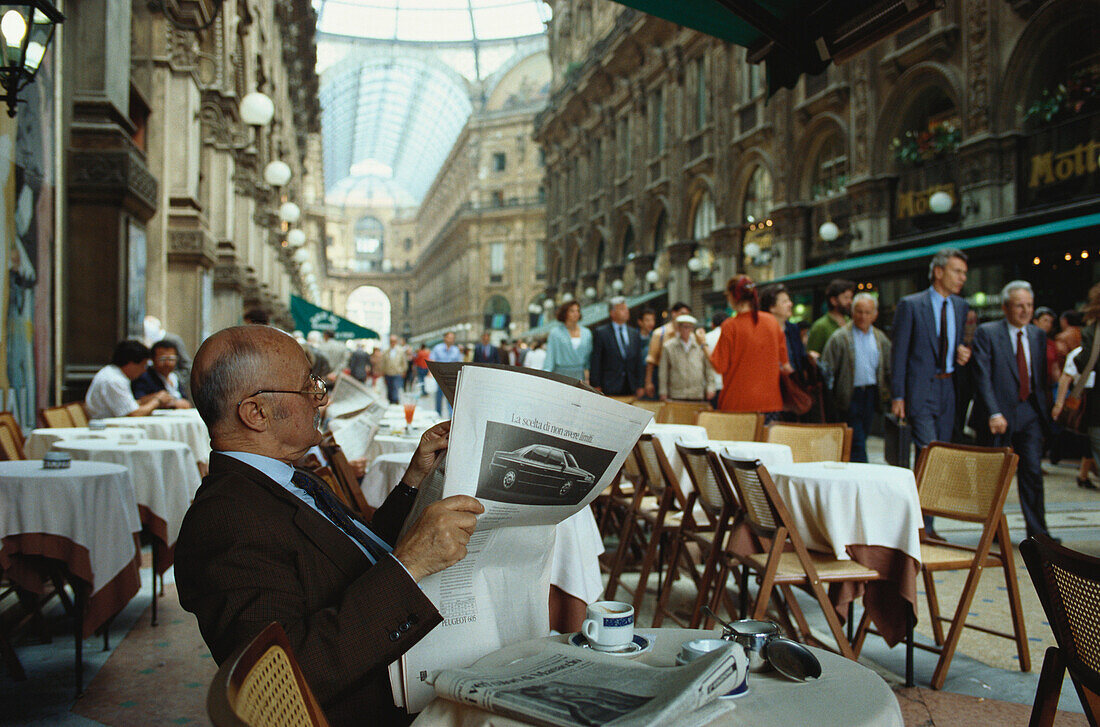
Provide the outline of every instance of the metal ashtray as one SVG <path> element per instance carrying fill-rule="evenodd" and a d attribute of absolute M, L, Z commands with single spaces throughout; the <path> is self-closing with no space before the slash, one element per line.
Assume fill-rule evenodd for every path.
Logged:
<path fill-rule="evenodd" d="M 44 454 L 43 459 L 43 469 L 68 469 L 71 465 L 72 459 L 70 454 L 66 452 L 56 451 L 51 451 Z"/>
<path fill-rule="evenodd" d="M 817 680 L 821 675 L 821 665 L 816 656 L 805 645 L 783 637 L 775 637 L 768 642 L 766 649 L 766 657 L 769 662 L 778 672 L 791 679 L 802 681 L 812 678 Z"/>

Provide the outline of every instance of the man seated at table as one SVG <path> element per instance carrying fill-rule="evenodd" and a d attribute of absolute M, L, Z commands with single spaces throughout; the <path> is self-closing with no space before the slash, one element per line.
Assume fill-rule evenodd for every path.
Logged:
<path fill-rule="evenodd" d="M 92 419 L 127 416 L 146 416 L 156 409 L 169 405 L 172 397 L 164 390 L 153 392 L 139 398 L 135 397 L 131 387 L 132 382 L 144 373 L 151 356 L 150 350 L 140 341 L 124 340 L 116 345 L 111 363 L 98 371 L 93 378 L 85 397 L 85 403 Z"/>
<path fill-rule="evenodd" d="M 196 615 L 204 639 L 219 664 L 273 620 L 283 625 L 306 678 L 332 724 L 405 724 L 410 717 L 394 706 L 386 667 L 443 620 L 416 582 L 461 560 L 483 506 L 470 496 L 453 496 L 430 505 L 401 540 L 396 537 L 415 499 L 419 484 L 448 444 L 449 423 L 439 424 L 426 431 L 401 482 L 367 525 L 351 516 L 316 477 L 291 465 L 321 440 L 317 427 L 328 389 L 311 373 L 308 358 L 291 337 L 273 327 L 243 326 L 222 330 L 205 341 L 195 357 L 192 379 L 193 401 L 211 433 L 210 470 L 184 520 L 176 546 L 175 571 L 182 606 Z"/>
<path fill-rule="evenodd" d="M 134 397 L 138 399 L 160 391 L 166 391 L 172 399 L 165 408 L 186 409 L 192 407 L 191 403 L 182 395 L 178 376 L 175 371 L 179 356 L 179 352 L 175 344 L 168 340 L 162 340 L 152 344 L 152 364 L 137 378 L 130 383 Z"/>

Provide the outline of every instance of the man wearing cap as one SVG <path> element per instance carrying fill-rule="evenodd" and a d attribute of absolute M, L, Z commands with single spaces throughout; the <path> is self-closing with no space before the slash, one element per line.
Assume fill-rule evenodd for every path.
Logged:
<path fill-rule="evenodd" d="M 590 381 L 595 388 L 605 394 L 614 396 L 631 395 L 639 397 L 644 396 L 644 374 L 645 358 L 639 333 L 637 329 L 627 325 L 630 313 L 624 297 L 619 296 L 609 299 L 609 323 L 596 329 L 593 333 L 593 348 L 590 361 Z"/>
<path fill-rule="evenodd" d="M 659 371 L 659 397 L 662 402 L 670 399 L 696 401 L 709 400 L 714 397 L 716 390 L 716 375 L 706 351 L 694 334 L 697 327 L 697 320 L 689 314 L 682 314 L 674 320 L 677 335 L 663 343 L 661 358 L 662 362 Z"/>

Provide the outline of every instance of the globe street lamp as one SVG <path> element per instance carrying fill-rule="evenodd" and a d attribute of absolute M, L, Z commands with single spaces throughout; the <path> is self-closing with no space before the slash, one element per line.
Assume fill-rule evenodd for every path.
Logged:
<path fill-rule="evenodd" d="M 56 25 L 64 21 L 64 16 L 46 0 L 18 0 L 0 5 L 0 73 L 0 85 L 4 92 L 3 98 L 7 103 L 9 117 L 15 117 L 19 92 L 33 81 L 49 45 Z"/>

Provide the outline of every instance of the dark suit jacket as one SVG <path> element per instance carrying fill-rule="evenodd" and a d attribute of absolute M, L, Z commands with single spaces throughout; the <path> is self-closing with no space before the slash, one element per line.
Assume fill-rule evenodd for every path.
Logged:
<path fill-rule="evenodd" d="M 628 345 L 625 360 L 620 350 L 612 324 L 609 323 L 593 330 L 593 347 L 590 360 L 590 384 L 609 395 L 623 395 L 634 394 L 636 390 L 644 386 L 645 354 L 639 332 L 635 327 L 627 326 Z"/>
<path fill-rule="evenodd" d="M 347 535 L 280 485 L 257 470 L 219 452 L 212 453 L 209 470 L 184 520 L 175 550 L 175 573 L 181 604 L 197 617 L 201 634 L 218 664 L 273 620 L 282 624 L 307 680 L 332 724 L 404 724 L 409 720 L 394 705 L 386 668 L 443 619 L 396 559 L 387 556 L 373 566 Z M 391 541 L 413 500 L 392 496 L 377 513 L 371 525 Z"/>
<path fill-rule="evenodd" d="M 939 355 L 939 339 L 936 332 L 936 322 L 933 316 L 930 289 L 907 296 L 900 301 L 895 312 L 892 330 L 891 387 L 893 399 L 905 399 L 908 413 L 915 405 L 930 401 L 930 386 L 937 372 L 937 359 Z M 963 339 L 964 325 L 969 306 L 963 298 L 952 295 L 950 299 L 955 318 L 955 346 L 961 345 Z M 955 354 L 952 350 L 949 354 L 953 362 Z"/>
<path fill-rule="evenodd" d="M 473 362 L 478 363 L 488 363 L 497 364 L 501 363 L 500 352 L 498 348 L 490 344 L 488 347 L 488 353 L 486 353 L 484 344 L 479 343 L 474 346 Z"/>
<path fill-rule="evenodd" d="M 998 412 L 1008 420 L 1008 436 L 1016 430 L 1016 413 L 1019 394 L 1019 373 L 1008 326 L 1004 320 L 985 323 L 979 326 L 975 335 L 973 356 L 976 394 L 972 422 L 979 433 L 989 434 L 988 418 Z M 1045 433 L 1050 404 L 1048 394 L 1046 367 L 1046 336 L 1038 327 L 1028 324 L 1026 331 L 1031 363 L 1030 382 L 1031 394 L 1029 400 L 1036 408 Z"/>

